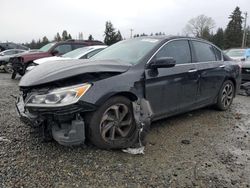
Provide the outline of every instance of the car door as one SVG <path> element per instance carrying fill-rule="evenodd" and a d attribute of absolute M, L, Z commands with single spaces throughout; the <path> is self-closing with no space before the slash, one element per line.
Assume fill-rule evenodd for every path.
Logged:
<path fill-rule="evenodd" d="M 208 43 L 202 41 L 192 40 L 192 47 L 194 50 L 195 58 L 194 56 L 194 61 L 196 61 L 196 65 L 199 75 L 200 79 L 199 80 L 199 86 L 197 98 L 197 101 L 199 105 L 212 103 L 215 99 L 224 80 L 225 76 L 225 67 L 221 51 L 212 45 Z"/>
<path fill-rule="evenodd" d="M 169 114 L 173 114 L 180 111 L 183 111 L 193 105 L 195 101 L 197 92 L 198 84 L 198 76 L 196 70 L 195 64 L 191 64 L 192 58 L 190 48 L 188 40 L 183 39 L 179 39 L 168 42 L 160 49 L 152 59 L 150 63 L 155 59 L 163 57 L 171 57 L 175 59 L 176 63 L 174 67 L 169 68 L 147 69 L 145 71 L 145 94 L 147 99 L 150 103 L 156 119 Z"/>

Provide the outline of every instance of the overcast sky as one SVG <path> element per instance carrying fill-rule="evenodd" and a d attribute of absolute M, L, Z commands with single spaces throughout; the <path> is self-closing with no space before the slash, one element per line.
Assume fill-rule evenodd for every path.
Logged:
<path fill-rule="evenodd" d="M 108 19 L 112 22 L 115 28 L 120 30 L 123 37 L 129 38 L 131 28 L 135 31 L 132 33 L 148 33 L 163 32 L 174 35 L 181 34 L 188 20 L 201 14 L 211 17 L 216 21 L 216 28 L 221 27 L 225 28 L 228 22 L 228 17 L 237 5 L 239 6 L 242 12 L 248 12 L 250 15 L 250 0 L 0 0 L 0 41 L 29 42 L 33 39 L 38 39 L 47 36 L 51 41 L 57 32 L 61 33 L 65 28 L 75 39 L 81 31 L 85 40 L 91 33 L 95 39 L 103 40 L 103 34 L 105 27 L 105 23 Z M 250 25 L 250 18 L 248 18 L 248 25 Z"/>

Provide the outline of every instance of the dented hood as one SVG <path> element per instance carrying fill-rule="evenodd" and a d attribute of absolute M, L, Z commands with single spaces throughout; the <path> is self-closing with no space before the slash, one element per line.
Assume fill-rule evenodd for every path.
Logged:
<path fill-rule="evenodd" d="M 83 74 L 87 73 L 108 72 L 113 72 L 122 73 L 127 71 L 131 66 L 131 64 L 128 64 L 120 61 L 112 60 L 99 60 L 95 61 L 87 60 L 64 60 L 62 61 L 47 62 L 38 66 L 23 76 L 19 84 L 20 87 L 29 87 L 49 83 L 63 79 Z"/>

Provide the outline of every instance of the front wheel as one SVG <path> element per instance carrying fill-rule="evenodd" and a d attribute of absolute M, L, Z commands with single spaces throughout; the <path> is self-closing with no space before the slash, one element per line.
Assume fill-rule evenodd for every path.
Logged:
<path fill-rule="evenodd" d="M 136 124 L 134 119 L 131 101 L 124 97 L 118 96 L 109 99 L 96 111 L 91 114 L 89 118 L 88 125 L 88 139 L 95 145 L 100 148 L 107 149 L 117 149 L 130 147 L 136 142 L 138 134 L 137 133 Z"/>
<path fill-rule="evenodd" d="M 219 110 L 224 110 L 222 111 L 229 109 L 229 108 L 231 105 L 233 101 L 235 91 L 235 87 L 232 81 L 228 80 L 224 82 L 220 90 L 218 97 L 217 103 L 216 105 Z"/>

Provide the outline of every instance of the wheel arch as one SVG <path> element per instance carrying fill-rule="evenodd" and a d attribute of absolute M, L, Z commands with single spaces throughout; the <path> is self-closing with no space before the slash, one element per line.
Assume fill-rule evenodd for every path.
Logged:
<path fill-rule="evenodd" d="M 104 96 L 98 100 L 96 104 L 99 105 L 101 105 L 106 101 L 113 97 L 118 96 L 122 96 L 126 98 L 127 98 L 132 101 L 136 101 L 138 98 L 138 97 L 135 93 L 128 91 L 121 91 L 112 93 L 109 94 Z"/>

